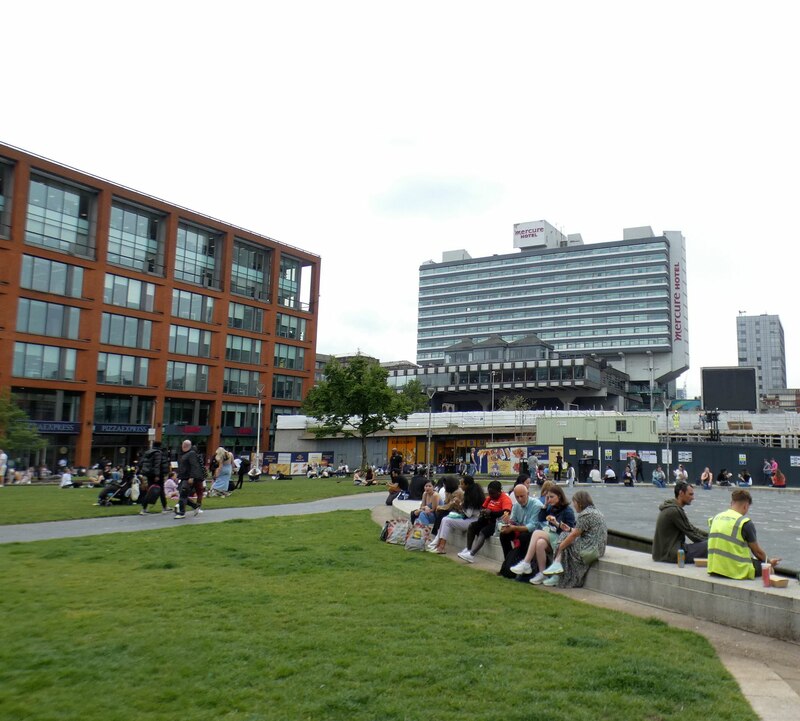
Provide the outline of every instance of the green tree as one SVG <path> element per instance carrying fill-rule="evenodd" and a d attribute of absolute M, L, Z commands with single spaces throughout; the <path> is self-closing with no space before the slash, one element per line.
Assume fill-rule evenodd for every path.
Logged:
<path fill-rule="evenodd" d="M 535 403 L 526 398 L 520 394 L 504 396 L 498 405 L 499 410 L 510 411 L 529 410 Z"/>
<path fill-rule="evenodd" d="M 388 372 L 376 362 L 358 355 L 346 364 L 341 364 L 335 359 L 327 364 L 324 371 L 324 380 L 310 391 L 303 404 L 303 412 L 315 418 L 320 424 L 311 430 L 319 438 L 340 435 L 347 437 L 357 437 L 361 439 L 362 467 L 367 465 L 366 439 L 378 431 L 391 428 L 396 421 L 407 418 L 409 414 L 427 408 L 428 400 L 419 381 L 414 380 L 405 385 L 402 390 L 396 391 L 387 384 Z"/>
<path fill-rule="evenodd" d="M 41 436 L 26 414 L 18 405 L 10 392 L 7 389 L 0 393 L 0 448 L 4 449 L 8 454 L 37 450 L 45 447 L 48 443 Z"/>

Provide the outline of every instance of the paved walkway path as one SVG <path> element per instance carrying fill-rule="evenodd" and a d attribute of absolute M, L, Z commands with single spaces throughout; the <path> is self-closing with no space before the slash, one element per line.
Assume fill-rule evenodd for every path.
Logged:
<path fill-rule="evenodd" d="M 796 644 L 767 639 L 754 634 L 668 612 L 649 606 L 582 589 L 550 590 L 595 605 L 646 617 L 657 616 L 671 625 L 696 631 L 708 639 L 762 721 L 800 721 L 800 670 L 797 663 L 800 651 Z M 195 518 L 190 514 L 182 521 L 175 521 L 171 514 L 153 513 L 147 516 L 123 516 L 7 526 L 0 526 L 0 544 L 35 541 L 123 532 L 134 532 L 199 523 L 211 523 L 240 518 L 244 519 L 312 514 L 343 510 L 372 510 L 372 519 L 381 524 L 391 516 L 391 508 L 384 505 L 384 492 L 340 497 L 304 503 L 208 510 Z M 497 572 L 500 565 L 479 556 L 474 568 Z M 456 548 L 447 556 L 460 563 L 455 554 Z"/>
<path fill-rule="evenodd" d="M 138 506 L 131 506 L 131 515 L 76 520 L 0 526 L 0 544 L 97 535 L 122 532 L 134 532 L 190 524 L 220 522 L 232 519 L 252 519 L 268 517 L 315 514 L 340 510 L 368 510 L 385 501 L 386 491 L 379 493 L 369 493 L 344 496 L 303 503 L 264 506 L 223 508 L 205 511 L 195 518 L 189 508 L 185 520 L 175 520 L 172 514 L 156 512 L 140 517 L 135 510 Z"/>

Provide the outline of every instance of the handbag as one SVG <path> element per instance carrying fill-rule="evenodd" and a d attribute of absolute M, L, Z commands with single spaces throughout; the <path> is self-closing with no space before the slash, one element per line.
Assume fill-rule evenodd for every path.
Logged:
<path fill-rule="evenodd" d="M 387 543 L 396 544 L 404 544 L 410 525 L 408 519 L 393 519 L 388 522 L 387 535 L 385 539 Z"/>
<path fill-rule="evenodd" d="M 580 556 L 585 566 L 589 566 L 590 565 L 599 559 L 599 553 L 596 547 L 589 546 L 580 550 Z"/>
<path fill-rule="evenodd" d="M 405 549 L 411 551 L 423 551 L 430 540 L 431 526 L 420 523 L 415 523 L 409 531 L 405 540 Z"/>

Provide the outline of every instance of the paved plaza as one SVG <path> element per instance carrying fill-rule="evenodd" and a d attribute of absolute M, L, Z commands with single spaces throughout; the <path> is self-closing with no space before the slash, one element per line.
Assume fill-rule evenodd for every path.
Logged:
<path fill-rule="evenodd" d="M 782 490 L 755 487 L 751 489 L 753 504 L 750 511 L 750 517 L 756 526 L 759 542 L 771 557 L 778 556 L 794 568 L 800 567 L 800 490 Z M 674 488 L 659 489 L 649 484 L 641 484 L 632 489 L 615 485 L 596 484 L 591 486 L 579 486 L 590 491 L 597 507 L 604 515 L 610 528 L 652 538 L 658 513 L 658 507 L 663 500 L 674 497 Z M 686 510 L 689 520 L 699 528 L 707 528 L 707 520 L 729 506 L 732 488 L 715 486 L 710 492 L 696 486 L 695 500 Z"/>

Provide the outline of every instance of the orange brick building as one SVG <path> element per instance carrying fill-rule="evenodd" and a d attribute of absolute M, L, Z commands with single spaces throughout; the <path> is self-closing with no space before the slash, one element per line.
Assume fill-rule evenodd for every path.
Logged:
<path fill-rule="evenodd" d="M 88 465 L 103 457 L 118 463 L 134 457 L 156 439 L 175 452 L 184 436 L 192 439 L 203 453 L 223 445 L 238 454 L 271 447 L 277 415 L 298 413 L 303 396 L 313 384 L 320 269 L 320 257 L 0 143 L 0 387 L 10 389 L 49 443 L 46 451 L 21 461 L 54 466 L 62 456 L 75 465 Z"/>

